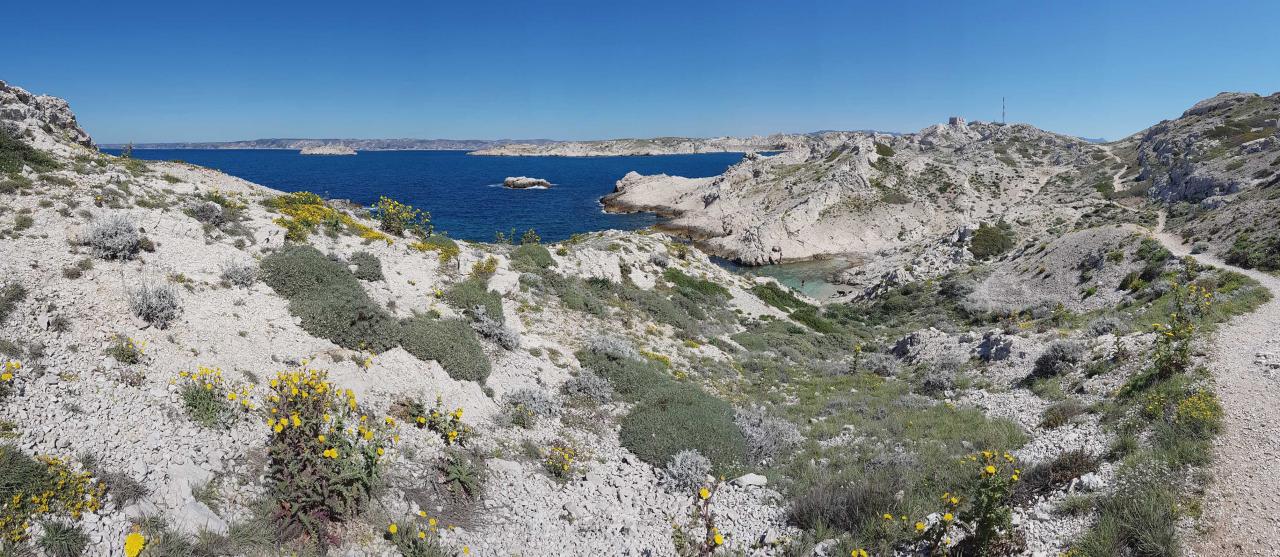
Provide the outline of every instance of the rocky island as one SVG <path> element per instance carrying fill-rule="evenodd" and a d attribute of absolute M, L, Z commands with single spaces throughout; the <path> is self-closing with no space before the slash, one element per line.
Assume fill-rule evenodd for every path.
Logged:
<path fill-rule="evenodd" d="M 319 145 L 315 146 L 309 146 L 301 148 L 299 152 L 300 155 L 356 155 L 357 151 L 345 145 Z"/>
<path fill-rule="evenodd" d="M 550 182 L 544 179 L 521 176 L 519 177 L 508 177 L 504 179 L 503 186 L 510 189 L 546 189 L 552 186 Z"/>

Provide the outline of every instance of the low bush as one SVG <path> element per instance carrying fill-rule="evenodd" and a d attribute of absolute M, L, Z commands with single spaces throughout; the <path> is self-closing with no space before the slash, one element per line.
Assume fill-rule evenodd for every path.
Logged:
<path fill-rule="evenodd" d="M 1074 399 L 1069 399 L 1054 404 L 1049 407 L 1043 412 L 1040 424 L 1041 427 L 1049 429 L 1060 427 L 1069 423 L 1071 419 L 1085 412 L 1085 407 L 1078 401 Z"/>
<path fill-rule="evenodd" d="M 1037 465 L 1023 473 L 1013 492 L 1013 500 L 1020 504 L 1028 503 L 1038 496 L 1045 495 L 1065 486 L 1073 480 L 1091 472 L 1096 472 L 1100 463 L 1097 457 L 1081 449 L 1063 452 L 1052 460 Z"/>
<path fill-rule="evenodd" d="M 1059 340 L 1052 343 L 1035 361 L 1031 375 L 1034 379 L 1041 379 L 1059 376 L 1072 370 L 1082 359 L 1084 355 L 1084 346 L 1077 341 Z"/>
<path fill-rule="evenodd" d="M 674 384 L 674 380 L 660 363 L 647 359 L 643 360 L 627 345 L 625 350 L 612 351 L 609 346 L 594 346 L 574 353 L 583 367 L 608 381 L 616 392 L 628 401 L 636 401 L 656 390 L 660 390 Z M 601 343 L 613 342 L 601 340 Z"/>
<path fill-rule="evenodd" d="M 648 393 L 621 421 L 620 438 L 621 444 L 645 462 L 655 466 L 662 466 L 676 454 L 685 450 L 696 450 L 711 461 L 715 470 L 722 474 L 734 469 L 747 459 L 747 449 L 743 434 L 734 421 L 734 410 L 728 403 L 695 387 L 681 384 L 672 384 L 667 387 Z"/>
<path fill-rule="evenodd" d="M 357 266 L 354 274 L 357 279 L 367 281 L 379 281 L 384 279 L 381 261 L 373 254 L 366 251 L 357 251 L 350 256 L 350 264 Z"/>
<path fill-rule="evenodd" d="M 79 525 L 57 520 L 42 522 L 43 533 L 36 545 L 50 557 L 78 557 L 82 555 L 90 543 L 90 539 Z"/>
<path fill-rule="evenodd" d="M 73 280 L 81 278 L 83 274 L 93 268 L 93 260 L 89 258 L 85 258 L 78 261 L 76 264 L 64 267 L 62 273 L 64 277 Z"/>
<path fill-rule="evenodd" d="M 773 282 L 767 282 L 754 286 L 751 290 L 760 300 L 785 312 L 806 308 L 811 306 L 796 296 L 789 290 Z"/>
<path fill-rule="evenodd" d="M 514 350 L 520 346 L 520 336 L 513 328 L 503 325 L 502 319 L 493 319 L 489 315 L 485 305 L 478 305 L 471 308 L 472 324 L 473 329 L 481 336 L 490 340 L 507 350 Z"/>
<path fill-rule="evenodd" d="M 472 329 L 465 321 L 458 319 L 435 319 L 425 316 L 418 316 L 404 323 L 401 334 L 401 343 L 405 350 L 422 360 L 436 360 L 453 379 L 483 383 L 491 372 L 491 365 Z"/>
<path fill-rule="evenodd" d="M 14 282 L 6 285 L 0 288 L 0 324 L 2 324 L 16 308 L 19 303 L 26 299 L 27 294 L 27 290 L 22 284 Z"/>
<path fill-rule="evenodd" d="M 445 292 L 444 299 L 455 307 L 461 309 L 474 319 L 476 315 L 475 309 L 478 305 L 484 307 L 487 316 L 500 324 L 505 323 L 501 297 L 495 292 L 488 290 L 487 285 L 487 280 L 479 277 L 473 277 L 457 283 L 451 287 Z"/>
<path fill-rule="evenodd" d="M 267 447 L 269 460 L 266 476 L 268 494 L 277 506 L 274 516 L 279 537 L 284 541 L 304 536 L 325 548 L 337 539 L 336 524 L 349 521 L 363 511 L 381 482 L 380 459 L 392 440 L 391 432 L 376 420 L 364 420 L 352 390 L 341 389 L 329 382 L 324 372 L 306 369 L 280 373 L 270 382 L 273 393 L 267 425 L 273 431 Z M 394 425 L 389 417 L 386 424 Z"/>
<path fill-rule="evenodd" d="M 711 281 L 689 276 L 679 269 L 670 267 L 663 271 L 663 278 L 694 300 L 705 301 L 730 297 L 727 289 Z"/>
<path fill-rule="evenodd" d="M 574 399 L 590 401 L 599 404 L 609 403 L 613 396 L 613 389 L 611 383 L 606 379 L 597 375 L 591 371 L 584 369 L 574 377 L 566 381 L 563 388 L 566 395 Z"/>
<path fill-rule="evenodd" d="M 1280 269 L 1280 237 L 1271 237 L 1256 239 L 1247 233 L 1241 233 L 1235 239 L 1232 245 L 1223 256 L 1226 263 L 1246 268 L 1256 268 L 1261 270 L 1270 271 Z"/>
<path fill-rule="evenodd" d="M 1155 478 L 1136 480 L 1098 504 L 1098 517 L 1093 526 L 1071 549 L 1071 554 L 1083 557 L 1109 557 L 1118 555 L 1177 556 L 1183 553 L 1178 533 L 1180 498 L 1173 483 L 1162 482 Z"/>
<path fill-rule="evenodd" d="M 85 236 L 82 241 L 91 248 L 95 255 L 101 258 L 109 260 L 125 260 L 132 259 L 142 248 L 142 238 L 133 220 L 126 216 L 117 214 L 109 217 L 95 220 L 89 227 Z"/>
<path fill-rule="evenodd" d="M 663 470 L 662 483 L 673 491 L 685 494 L 692 492 L 707 484 L 707 479 L 712 469 L 711 461 L 694 450 L 684 450 L 673 455 Z"/>
<path fill-rule="evenodd" d="M 547 448 L 543 457 L 543 467 L 553 478 L 559 481 L 566 481 L 577 472 L 578 468 L 579 453 L 577 449 L 567 442 L 560 440 L 556 440 Z"/>
<path fill-rule="evenodd" d="M 463 423 L 463 407 L 458 407 L 449 411 L 445 406 L 441 395 L 437 395 L 434 407 L 429 409 L 422 402 L 410 400 L 400 401 L 393 406 L 392 414 L 406 421 L 414 424 L 420 429 L 427 429 L 440 435 L 442 441 L 447 445 L 465 446 L 475 434 L 475 430 Z"/>
<path fill-rule="evenodd" d="M 292 242 L 305 242 L 311 233 L 322 227 L 327 234 L 335 236 L 344 231 L 352 233 L 367 241 L 381 240 L 391 244 L 390 237 L 361 223 L 351 216 L 330 206 L 319 196 L 310 192 L 294 192 L 285 194 L 267 200 L 263 203 L 268 207 L 284 215 L 274 221 L 286 230 L 286 239 Z"/>
<path fill-rule="evenodd" d="M 130 365 L 140 363 L 145 355 L 143 343 L 122 335 L 116 335 L 105 351 L 106 354 L 112 357 L 122 364 Z"/>
<path fill-rule="evenodd" d="M 555 416 L 559 410 L 559 405 L 541 389 L 533 388 L 522 388 L 506 395 L 504 399 L 504 405 L 513 424 L 526 428 L 534 427 L 539 420 Z"/>
<path fill-rule="evenodd" d="M 754 407 L 747 409 L 738 409 L 735 413 L 735 423 L 742 432 L 746 445 L 747 465 L 758 465 L 771 461 L 775 458 L 792 452 L 803 440 L 798 427 L 787 420 L 768 415 L 763 408 Z"/>
<path fill-rule="evenodd" d="M 154 285 L 144 284 L 129 292 L 129 300 L 130 308 L 135 316 L 160 329 L 165 329 L 181 313 L 178 291 L 168 284 Z"/>
<path fill-rule="evenodd" d="M 535 243 L 525 243 L 513 249 L 510 255 L 510 266 L 517 271 L 536 273 L 554 266 L 555 262 L 550 253 L 545 246 Z"/>
<path fill-rule="evenodd" d="M 220 275 L 222 280 L 231 285 L 244 288 L 247 288 L 256 282 L 258 278 L 258 268 L 255 262 L 249 261 L 245 261 L 229 260 L 223 264 Z"/>
<path fill-rule="evenodd" d="M 301 319 L 303 329 L 315 336 L 327 339 L 345 348 L 356 350 L 368 350 L 378 353 L 395 346 L 400 335 L 398 323 L 378 305 L 370 299 L 346 265 L 328 258 L 313 247 L 305 245 L 292 245 L 272 254 L 262 261 L 261 274 L 264 281 L 278 293 L 288 299 L 290 312 Z"/>
<path fill-rule="evenodd" d="M 1002 221 L 993 226 L 986 223 L 981 223 L 978 229 L 973 233 L 969 249 L 976 259 L 987 259 L 1003 253 L 1012 248 L 1014 244 L 1014 238 L 1012 228 L 1006 223 Z"/>

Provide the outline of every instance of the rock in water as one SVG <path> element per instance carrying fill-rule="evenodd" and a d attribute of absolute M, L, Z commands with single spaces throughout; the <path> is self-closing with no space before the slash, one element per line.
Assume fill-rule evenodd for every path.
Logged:
<path fill-rule="evenodd" d="M 358 153 L 353 149 L 344 145 L 321 145 L 315 146 L 303 147 L 300 151 L 300 155 L 355 155 Z"/>
<path fill-rule="evenodd" d="M 548 181 L 543 179 L 520 176 L 521 177 L 506 177 L 503 183 L 504 187 L 512 189 L 542 189 L 549 188 L 552 184 Z"/>

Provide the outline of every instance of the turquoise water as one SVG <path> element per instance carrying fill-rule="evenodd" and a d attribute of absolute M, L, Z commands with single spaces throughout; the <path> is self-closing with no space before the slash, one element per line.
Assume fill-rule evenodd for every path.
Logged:
<path fill-rule="evenodd" d="M 859 261 L 842 258 L 837 258 L 789 263 L 776 265 L 753 267 L 743 266 L 721 258 L 713 258 L 716 264 L 735 272 L 774 278 L 784 285 L 799 291 L 819 301 L 825 301 L 843 289 L 847 290 L 849 287 L 833 283 L 830 278 L 838 272 L 860 265 Z"/>

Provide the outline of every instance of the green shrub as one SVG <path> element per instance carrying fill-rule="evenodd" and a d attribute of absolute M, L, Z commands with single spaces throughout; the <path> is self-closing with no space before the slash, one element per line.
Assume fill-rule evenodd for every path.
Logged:
<path fill-rule="evenodd" d="M 982 222 L 978 229 L 974 231 L 969 251 L 978 259 L 987 259 L 1003 253 L 1012 248 L 1014 244 L 1012 228 L 1006 223 L 1002 221 L 994 226 Z"/>
<path fill-rule="evenodd" d="M 1174 485 L 1147 478 L 1129 485 L 1099 503 L 1099 517 L 1092 527 L 1072 548 L 1071 554 L 1083 557 L 1110 557 L 1118 555 L 1137 555 L 1157 557 L 1173 557 L 1182 555 L 1182 548 L 1177 531 L 1180 503 Z"/>
<path fill-rule="evenodd" d="M 25 287 L 18 283 L 12 283 L 0 288 L 0 323 L 1 325 L 16 308 L 17 304 L 24 300 L 27 295 L 27 291 Z"/>
<path fill-rule="evenodd" d="M 369 298 L 354 276 L 345 265 L 327 257 L 309 245 L 291 245 L 265 258 L 261 264 L 262 279 L 278 293 L 288 299 L 290 312 L 302 320 L 302 328 L 311 334 L 331 341 L 345 348 L 381 352 L 396 345 L 399 336 L 397 322 Z"/>
<path fill-rule="evenodd" d="M 1261 270 L 1270 271 L 1280 269 L 1280 238 L 1274 237 L 1254 239 L 1247 233 L 1240 233 L 1224 256 L 1224 262 L 1246 268 L 1256 268 Z"/>
<path fill-rule="evenodd" d="M 537 243 L 525 243 L 513 249 L 510 255 L 510 266 L 517 271 L 536 273 L 539 271 L 553 267 L 555 263 L 550 253 L 545 246 Z"/>
<path fill-rule="evenodd" d="M 379 259 L 371 253 L 366 251 L 357 251 L 350 256 L 350 263 L 356 266 L 355 277 L 360 280 L 369 281 L 379 281 L 384 279 L 382 265 Z"/>
<path fill-rule="evenodd" d="M 643 461 L 660 468 L 679 452 L 686 450 L 696 450 L 711 461 L 716 471 L 723 474 L 744 462 L 746 457 L 745 441 L 742 433 L 734 422 L 734 410 L 730 404 L 693 386 L 680 384 L 671 384 L 665 388 L 650 391 L 622 420 L 619 436 L 622 445 L 634 453 Z"/>
<path fill-rule="evenodd" d="M 783 311 L 798 310 L 811 306 L 786 289 L 773 282 L 767 282 L 754 286 L 751 290 L 760 300 L 770 305 Z"/>
<path fill-rule="evenodd" d="M 13 135 L 9 129 L 0 125 L 0 173 L 7 174 L 18 174 L 26 165 L 38 172 L 48 172 L 61 168 L 61 164 L 46 152 L 36 149 Z"/>
<path fill-rule="evenodd" d="M 727 289 L 711 281 L 692 277 L 672 266 L 664 270 L 663 276 L 665 280 L 675 285 L 677 289 L 693 295 L 689 297 L 699 300 L 709 300 L 717 298 L 729 298 L 729 293 Z"/>
<path fill-rule="evenodd" d="M 582 367 L 607 380 L 617 394 L 626 400 L 634 402 L 650 395 L 653 391 L 667 388 L 674 384 L 674 380 L 661 364 L 652 360 L 643 360 L 605 352 L 600 350 L 581 350 L 574 353 Z"/>
<path fill-rule="evenodd" d="M 877 155 L 884 157 L 891 157 L 895 155 L 895 151 L 889 146 L 885 144 L 879 142 L 875 142 L 875 148 Z"/>
<path fill-rule="evenodd" d="M 51 557 L 78 557 L 83 554 L 90 541 L 88 537 L 78 525 L 57 520 L 42 522 L 44 532 L 36 545 Z"/>
<path fill-rule="evenodd" d="M 504 316 L 501 297 L 495 292 L 488 290 L 486 278 L 472 277 L 458 283 L 449 288 L 445 293 L 444 299 L 455 307 L 462 310 L 474 318 L 474 308 L 478 306 L 484 307 L 486 315 L 499 323 L 504 323 Z"/>
<path fill-rule="evenodd" d="M 1060 427 L 1069 423 L 1071 419 L 1085 412 L 1084 406 L 1078 401 L 1074 399 L 1070 399 L 1056 403 L 1047 408 L 1043 413 L 1040 426 L 1049 429 Z"/>
<path fill-rule="evenodd" d="M 434 319 L 424 316 L 420 316 L 403 323 L 401 342 L 406 351 L 423 360 L 436 360 L 451 377 L 457 380 L 484 382 L 491 371 L 491 365 L 481 346 L 469 324 L 459 319 Z"/>

